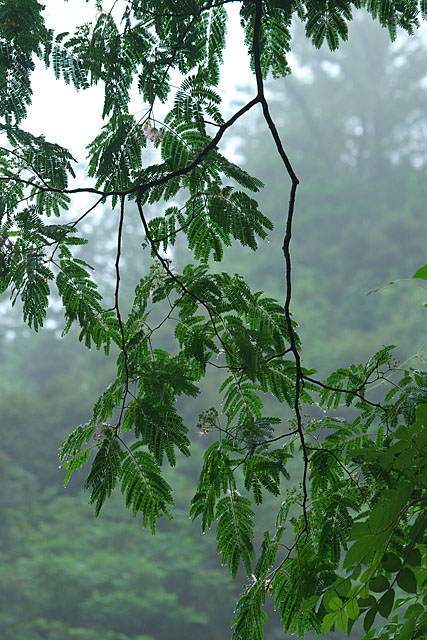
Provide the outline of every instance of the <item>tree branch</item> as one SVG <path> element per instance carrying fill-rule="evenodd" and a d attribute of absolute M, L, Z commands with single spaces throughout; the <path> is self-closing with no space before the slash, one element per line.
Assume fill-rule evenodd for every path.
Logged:
<path fill-rule="evenodd" d="M 296 371 L 294 408 L 297 422 L 297 428 L 302 448 L 304 463 L 302 483 L 303 491 L 303 511 L 305 526 L 305 534 L 308 535 L 308 520 L 307 511 L 308 491 L 307 487 L 308 459 L 300 409 L 300 395 L 303 382 L 303 376 L 301 366 L 300 355 L 298 350 L 290 312 L 290 306 L 292 294 L 291 262 L 290 245 L 292 234 L 292 227 L 295 205 L 296 192 L 299 181 L 284 149 L 276 127 L 269 110 L 269 106 L 265 96 L 260 57 L 260 35 L 262 27 L 262 0 L 254 0 L 255 10 L 254 28 L 252 50 L 258 92 L 257 97 L 262 107 L 263 114 L 276 146 L 277 151 L 291 180 L 291 186 L 286 223 L 286 229 L 283 244 L 283 250 L 286 266 L 286 298 L 284 308 L 291 350 L 295 359 Z"/>
<path fill-rule="evenodd" d="M 117 248 L 115 264 L 116 277 L 115 294 L 114 298 L 115 300 L 114 309 L 115 309 L 121 336 L 121 346 L 123 354 L 124 366 L 126 379 L 125 383 L 125 387 L 120 415 L 117 425 L 117 429 L 120 427 L 125 408 L 125 404 L 129 389 L 129 380 L 128 355 L 126 345 L 126 339 L 120 310 L 119 301 L 120 275 L 120 262 L 122 243 L 122 236 L 125 211 L 125 199 L 122 195 L 120 206 L 120 214 L 117 241 Z"/>

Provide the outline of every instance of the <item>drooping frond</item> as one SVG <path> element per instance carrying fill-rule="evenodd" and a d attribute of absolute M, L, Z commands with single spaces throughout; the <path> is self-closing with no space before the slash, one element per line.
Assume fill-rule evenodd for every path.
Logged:
<path fill-rule="evenodd" d="M 397 610 L 379 638 L 423 636 L 425 624 L 421 595 L 423 558 L 421 537 L 425 527 L 425 456 L 427 413 L 427 374 L 408 368 L 381 400 L 366 397 L 369 390 L 390 381 L 399 368 L 384 346 L 367 363 L 341 367 L 321 381 L 302 362 L 301 344 L 293 316 L 290 244 L 294 215 L 298 215 L 297 179 L 272 118 L 263 78 L 288 76 L 292 21 L 297 16 L 316 48 L 325 44 L 334 51 L 347 36 L 354 9 L 366 9 L 394 38 L 400 25 L 410 33 L 427 11 L 425 2 L 377 0 L 257 0 L 239 2 L 240 20 L 255 77 L 254 90 L 247 103 L 229 116 L 223 112 L 219 83 L 226 38 L 228 0 L 136 0 L 114 4 L 107 13 L 97 0 L 94 19 L 70 33 L 55 34 L 44 27 L 42 5 L 36 0 L 0 0 L 0 132 L 5 140 L 0 149 L 0 293 L 9 290 L 13 304 L 22 303 L 24 321 L 37 330 L 43 325 L 55 283 L 65 317 L 64 334 L 75 327 L 86 346 L 117 350 L 115 378 L 95 403 L 92 419 L 72 432 L 59 451 L 67 485 L 72 474 L 93 463 L 85 484 L 97 514 L 119 484 L 127 507 L 154 532 L 159 517 L 171 517 L 172 490 L 161 474 L 161 466 L 190 455 L 191 410 L 180 416 L 182 396 L 191 399 L 199 395 L 199 382 L 210 369 L 219 394 L 217 406 L 200 413 L 196 434 L 209 440 L 189 517 L 201 519 L 201 529 L 216 528 L 217 549 L 235 577 L 241 564 L 250 578 L 237 605 L 233 640 L 262 640 L 265 598 L 272 598 L 285 633 L 328 632 L 332 627 L 348 633 L 362 614 L 367 640 L 375 639 L 371 628 L 378 614 L 389 619 L 393 607 L 407 606 L 403 624 Z M 253 250 L 270 250 L 263 241 L 274 227 L 255 199 L 264 184 L 222 153 L 234 124 L 254 108 L 262 114 L 291 183 L 283 246 L 285 265 L 280 300 L 252 290 L 241 275 L 213 268 L 236 243 Z M 19 128 L 33 97 L 29 78 L 37 55 L 57 77 L 81 91 L 98 84 L 103 93 L 100 111 L 104 123 L 87 147 L 89 184 L 73 185 L 75 161 L 68 149 Z M 113 296 L 104 301 L 93 270 L 79 252 L 86 239 L 76 232 L 98 204 L 110 203 L 118 221 L 115 245 Z M 123 287 L 129 202 L 138 210 L 130 232 L 140 238 L 141 264 L 151 264 L 139 280 L 132 303 L 125 305 Z M 277 514 L 255 557 L 253 504 L 261 504 L 267 492 L 278 499 Z M 84 192 L 99 199 L 72 222 L 65 214 Z M 195 263 L 181 266 L 180 238 L 184 238 Z M 306 415 L 304 404 L 323 406 L 320 418 L 315 410 Z M 168 114 L 160 116 L 158 102 L 168 103 Z M 424 267 L 415 274 L 424 279 Z"/>
<path fill-rule="evenodd" d="M 236 610 L 236 616 L 233 622 L 234 629 L 233 634 L 233 640 L 246 640 L 251 637 L 255 640 L 264 640 L 263 623 L 268 622 L 268 616 L 262 609 L 265 602 L 266 591 L 267 591 L 264 581 L 257 581 L 249 587 L 245 587 L 243 593 L 237 603 Z"/>
<path fill-rule="evenodd" d="M 191 502 L 190 515 L 193 520 L 202 515 L 202 520 L 201 527 L 203 532 L 210 527 L 215 519 L 215 511 L 217 501 L 221 494 L 227 492 L 230 486 L 234 487 L 235 480 L 232 470 L 232 460 L 229 453 L 240 450 L 227 440 L 222 443 L 215 443 L 209 447 L 205 453 L 203 466 L 200 475 L 197 491 Z"/>
<path fill-rule="evenodd" d="M 15 125 L 5 125 L 0 123 L 0 131 L 5 133 L 10 143 L 14 148 L 9 151 L 10 166 L 14 171 L 9 169 L 10 175 L 18 177 L 25 172 L 32 174 L 32 182 L 35 192 L 46 190 L 50 187 L 60 190 L 68 187 L 69 176 L 76 177 L 72 164 L 75 160 L 70 152 L 62 146 L 47 141 L 44 136 L 35 136 Z M 67 202 L 67 194 L 58 194 L 63 200 Z M 55 196 L 55 192 L 51 192 L 51 197 Z"/>
<path fill-rule="evenodd" d="M 142 442 L 136 442 L 123 453 L 123 460 L 120 477 L 121 481 L 121 491 L 125 494 L 126 506 L 132 510 L 134 516 L 141 512 L 144 526 L 150 526 L 152 533 L 155 533 L 157 519 L 164 515 L 170 517 L 168 507 L 173 504 L 171 488 L 161 475 L 159 467 L 152 455 L 140 449 Z"/>
<path fill-rule="evenodd" d="M 255 552 L 252 541 L 253 535 L 253 520 L 254 512 L 250 509 L 251 501 L 240 495 L 237 490 L 229 490 L 229 495 L 225 496 L 217 503 L 215 516 L 218 522 L 216 531 L 217 541 L 217 549 L 222 555 L 222 562 L 228 564 L 231 574 L 235 577 L 241 561 L 243 562 L 248 576 L 251 572 L 251 561 L 255 556 Z"/>
<path fill-rule="evenodd" d="M 66 84 L 72 83 L 76 89 L 81 89 L 88 88 L 89 84 L 88 79 L 88 71 L 86 66 L 76 51 L 73 50 L 73 44 L 75 44 L 77 39 L 72 39 L 64 43 L 64 39 L 69 34 L 65 32 L 57 35 L 54 42 L 52 43 L 50 52 L 52 68 L 57 79 L 62 77 Z"/>
<path fill-rule="evenodd" d="M 56 279 L 57 288 L 63 302 L 66 322 L 63 332 L 65 335 L 76 320 L 81 328 L 79 337 L 89 348 L 94 343 L 98 350 L 102 345 L 108 354 L 112 340 L 120 346 L 121 342 L 116 315 L 111 311 L 104 311 L 100 303 L 102 298 L 95 283 L 87 270 L 88 264 L 77 258 L 72 259 L 62 246 L 58 265 L 59 269 Z"/>
<path fill-rule="evenodd" d="M 107 497 L 110 497 L 112 492 L 116 485 L 121 473 L 121 466 L 124 454 L 117 439 L 111 431 L 109 430 L 103 439 L 96 455 L 93 461 L 91 470 L 85 482 L 85 490 L 90 489 L 91 491 L 89 502 L 95 505 L 95 513 L 97 517 Z"/>
<path fill-rule="evenodd" d="M 95 177 L 97 186 L 102 186 L 105 190 L 119 191 L 130 187 L 137 171 L 141 170 L 142 156 L 142 150 L 147 144 L 141 127 L 132 116 L 121 114 L 109 120 L 100 133 L 88 146 L 90 154 L 89 175 Z M 116 196 L 113 202 L 113 207 L 117 201 Z"/>
<path fill-rule="evenodd" d="M 46 29 L 42 15 L 43 6 L 36 0 L 24 0 L 19 3 L 9 0 L 1 3 L 0 12 L 0 21 L 1 25 L 0 38 L 0 115 L 9 124 L 18 123 L 26 117 L 27 109 L 31 102 L 32 93 L 30 76 L 35 67 L 33 58 L 34 54 L 42 57 L 42 48 L 48 51 L 52 34 Z"/>
<path fill-rule="evenodd" d="M 126 428 L 130 428 L 132 419 L 136 436 L 140 439 L 141 444 L 146 445 L 158 464 L 162 465 L 165 454 L 171 466 L 176 464 L 175 447 L 186 456 L 190 455 L 189 447 L 190 442 L 187 436 L 187 429 L 183 423 L 182 419 L 177 413 L 175 408 L 165 403 L 158 402 L 154 404 L 143 398 L 139 398 L 126 409 L 132 417 L 126 423 Z"/>

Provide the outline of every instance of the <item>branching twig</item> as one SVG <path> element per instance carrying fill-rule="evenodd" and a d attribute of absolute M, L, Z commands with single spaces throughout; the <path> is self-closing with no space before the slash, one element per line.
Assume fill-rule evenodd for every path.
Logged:
<path fill-rule="evenodd" d="M 229 356 L 232 361 L 233 359 L 232 354 L 230 354 L 218 331 L 215 320 L 215 316 L 221 317 L 215 310 L 196 294 L 188 289 L 186 285 L 176 276 L 170 268 L 168 261 L 162 257 L 156 247 L 156 244 L 151 235 L 141 204 L 140 197 L 138 197 L 136 202 L 140 218 L 147 238 L 153 252 L 166 272 L 185 294 L 191 297 L 206 309 L 210 318 L 214 331 L 224 350 Z"/>
<path fill-rule="evenodd" d="M 350 479 L 355 485 L 361 494 L 362 498 L 364 498 L 363 492 L 359 484 L 351 473 L 340 460 L 339 458 L 333 450 L 322 447 L 312 447 L 307 445 L 306 449 L 313 451 L 323 451 L 333 457 L 344 472 L 348 475 Z"/>
<path fill-rule="evenodd" d="M 334 392 L 353 395 L 359 398 L 371 406 L 375 407 L 387 412 L 387 409 L 379 403 L 375 403 L 366 399 L 366 397 L 359 393 L 357 389 L 353 390 L 349 389 L 344 389 L 330 386 L 322 382 L 312 378 L 308 376 L 303 375 L 304 379 L 325 389 Z M 361 388 L 363 388 L 363 384 Z"/>
<path fill-rule="evenodd" d="M 216 134 L 212 139 L 196 157 L 192 162 L 185 167 L 175 170 L 159 178 L 156 178 L 142 185 L 140 184 L 124 189 L 118 190 L 102 190 L 91 187 L 80 187 L 72 189 L 62 189 L 54 187 L 42 187 L 37 183 L 14 176 L 0 176 L 0 181 L 8 181 L 12 180 L 32 187 L 36 187 L 42 191 L 47 191 L 55 193 L 71 194 L 84 193 L 92 193 L 103 196 L 103 198 L 111 196 L 124 196 L 136 193 L 140 196 L 152 188 L 164 184 L 174 178 L 186 175 L 199 165 L 207 154 L 217 146 L 228 129 L 254 106 L 261 101 L 258 96 L 247 103 L 240 109 L 227 121 L 221 126 Z"/>

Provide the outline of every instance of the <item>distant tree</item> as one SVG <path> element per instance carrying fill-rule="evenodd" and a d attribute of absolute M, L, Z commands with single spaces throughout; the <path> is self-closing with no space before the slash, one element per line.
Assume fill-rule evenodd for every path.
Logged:
<path fill-rule="evenodd" d="M 297 73 L 268 85 L 271 107 L 301 183 L 298 193 L 298 212 L 294 224 L 293 273 L 294 282 L 293 307 L 300 326 L 304 358 L 323 372 L 352 361 L 356 352 L 364 359 L 384 342 L 384 325 L 387 324 L 387 340 L 396 344 L 399 357 L 405 359 L 417 351 L 425 339 L 425 324 L 420 308 L 422 289 L 403 285 L 368 297 L 366 292 L 394 279 L 411 277 L 419 265 L 424 238 L 419 232 L 425 216 L 425 191 L 427 111 L 425 80 L 426 42 L 420 33 L 392 44 L 387 34 L 368 16 L 358 13 L 350 28 L 350 40 L 332 53 L 326 46 L 316 52 L 303 37 L 301 26 L 294 29 L 292 51 Z M 284 223 L 280 202 L 282 190 L 280 169 L 271 153 L 267 129 L 258 113 L 251 136 L 244 136 L 244 124 L 235 127 L 242 135 L 237 148 L 246 168 L 267 184 L 259 198 L 260 207 L 280 230 Z M 240 269 L 255 287 L 261 287 L 275 297 L 280 296 L 282 265 L 271 260 L 271 253 L 281 251 L 280 233 L 272 233 L 269 239 L 269 251 L 260 252 L 255 264 L 243 249 L 234 248 L 225 266 L 239 261 Z"/>
<path fill-rule="evenodd" d="M 76 324 L 83 342 L 108 352 L 113 345 L 118 349 L 117 376 L 95 403 L 92 420 L 73 431 L 60 450 L 67 477 L 94 457 L 85 485 L 98 515 L 107 497 L 120 485 L 127 507 L 155 532 L 158 518 L 171 515 L 172 489 L 161 469 L 165 463 L 175 465 L 177 452 L 190 456 L 188 430 L 176 408 L 177 396 L 197 397 L 200 381 L 211 367 L 224 371 L 221 402 L 201 414 L 197 430 L 219 434 L 207 450 L 189 515 L 201 519 L 203 531 L 216 524 L 217 548 L 234 577 L 242 565 L 249 578 L 236 607 L 234 640 L 262 639 L 266 597 L 274 599 L 284 630 L 301 634 L 310 629 L 325 633 L 333 627 L 349 632 L 362 614 L 366 638 L 425 638 L 427 624 L 423 606 L 425 513 L 426 373 L 405 370 L 396 383 L 389 378 L 399 368 L 385 346 L 363 363 L 340 368 L 322 380 L 301 364 L 301 345 L 291 313 L 292 289 L 290 246 L 299 180 L 277 130 L 264 89 L 266 76 L 287 76 L 291 20 L 297 15 L 316 48 L 325 41 L 333 51 L 346 39 L 353 9 L 363 7 L 395 37 L 398 25 L 410 33 L 426 15 L 426 2 L 245 0 L 238 3 L 257 88 L 255 95 L 226 121 L 222 115 L 217 87 L 225 42 L 228 0 L 133 0 L 125 3 L 120 21 L 96 1 L 97 17 L 72 34 L 55 34 L 44 25 L 42 6 L 34 0 L 1 0 L 0 128 L 6 140 L 0 152 L 1 210 L 1 289 L 10 289 L 13 302 L 21 300 L 24 320 L 37 331 L 46 317 L 51 284 L 55 284 L 65 312 L 65 334 Z M 262 111 L 278 161 L 291 181 L 283 241 L 284 293 L 282 301 L 251 290 L 240 275 L 210 270 L 210 260 L 221 262 L 224 248 L 235 241 L 255 251 L 273 227 L 252 196 L 263 184 L 221 154 L 217 145 L 241 117 L 257 107 Z M 89 145 L 88 186 L 70 187 L 75 162 L 68 150 L 20 128 L 31 100 L 31 74 L 36 54 L 57 74 L 81 90 L 100 82 L 104 87 L 103 128 Z M 114 299 L 103 300 L 88 263 L 73 251 L 87 241 L 76 234 L 83 220 L 108 199 L 117 216 Z M 120 303 L 122 239 L 130 205 L 137 209 L 144 238 L 142 248 L 152 262 L 136 287 L 132 309 L 125 315 Z M 265 532 L 259 554 L 254 550 L 254 505 L 261 504 L 265 490 L 283 498 L 273 529 Z M 316 402 L 330 410 L 343 404 L 357 409 L 357 416 L 306 418 L 302 406 Z M 168 250 L 182 232 L 196 261 L 178 271 Z M 266 392 L 294 410 L 290 426 L 263 411 Z M 184 78 L 162 123 L 155 118 L 156 103 L 169 99 L 171 70 L 179 71 Z M 76 193 L 94 193 L 97 202 L 73 221 L 64 215 Z M 135 82 L 147 109 L 138 117 L 129 112 L 129 94 Z M 157 335 L 168 325 L 177 342 L 168 352 Z M 368 388 L 384 382 L 388 385 L 381 400 L 366 397 Z M 162 200 L 169 203 L 163 214 L 149 217 L 150 206 Z M 149 146 L 159 150 L 158 162 L 147 164 L 144 151 Z M 153 321 L 152 308 L 165 315 Z M 292 461 L 301 461 L 296 476 Z M 386 623 L 375 630 L 380 615 Z M 424 279 L 427 268 L 415 274 Z"/>

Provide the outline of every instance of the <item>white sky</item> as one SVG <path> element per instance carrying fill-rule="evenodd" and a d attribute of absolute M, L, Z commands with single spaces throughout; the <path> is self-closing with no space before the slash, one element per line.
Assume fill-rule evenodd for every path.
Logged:
<path fill-rule="evenodd" d="M 33 103 L 29 109 L 28 116 L 23 126 L 36 135 L 45 135 L 48 140 L 59 144 L 69 149 L 78 162 L 84 162 L 86 157 L 86 146 L 99 132 L 102 125 L 101 115 L 103 100 L 103 88 L 102 84 L 84 91 L 77 92 L 72 85 L 66 85 L 62 80 L 56 81 L 52 69 L 46 70 L 42 62 L 37 60 L 37 67 L 32 79 L 33 93 Z M 243 32 L 239 23 L 239 2 L 228 6 L 229 15 L 227 43 L 221 75 L 221 82 L 218 90 L 223 99 L 223 111 L 228 116 L 248 100 L 248 86 L 252 95 L 256 93 L 255 81 L 249 67 L 249 57 L 243 42 Z M 48 27 L 53 27 L 56 33 L 63 31 L 73 32 L 76 26 L 95 20 L 96 12 L 94 0 L 68 0 L 43 0 L 46 7 L 46 22 Z M 240 158 L 233 152 L 237 142 L 226 134 L 221 146 L 223 151 L 235 162 Z M 146 107 L 136 89 L 132 94 L 131 110 L 135 115 Z M 107 11 L 115 4 L 114 15 L 121 16 L 122 0 L 105 0 L 102 7 Z M 161 119 L 171 106 L 158 103 L 155 108 L 156 117 Z M 175 74 L 174 84 L 180 84 L 179 74 Z M 298 74 L 304 71 L 293 68 Z M 427 23 L 422 30 L 427 33 Z M 80 185 L 83 176 L 79 176 Z"/>
<path fill-rule="evenodd" d="M 101 84 L 84 91 L 76 92 L 73 86 L 56 80 L 51 69 L 46 70 L 42 62 L 37 60 L 37 67 L 32 79 L 33 99 L 24 127 L 36 135 L 44 134 L 49 141 L 55 142 L 69 149 L 79 162 L 84 161 L 86 154 L 85 146 L 99 133 L 102 123 L 100 115 L 103 101 L 103 88 Z M 243 32 L 239 23 L 239 3 L 228 5 L 229 16 L 227 42 L 219 92 L 223 99 L 223 111 L 230 113 L 232 101 L 234 110 L 247 101 L 247 93 L 241 89 L 253 86 L 252 95 L 256 92 L 255 82 L 249 67 L 249 58 L 243 42 Z M 96 11 L 94 0 L 68 0 L 42 0 L 46 7 L 46 21 L 48 27 L 53 27 L 57 33 L 64 31 L 73 32 L 76 26 L 95 20 Z M 122 0 L 106 0 L 103 4 L 103 9 L 107 11 L 115 4 L 114 14 L 120 17 Z M 136 113 L 144 109 L 140 95 L 135 90 L 130 108 Z M 168 106 L 156 106 L 156 116 L 161 118 L 168 110 Z M 226 150 L 232 155 L 233 144 Z M 423 24 L 422 30 L 427 33 L 427 24 Z M 174 82 L 179 84 L 179 75 Z"/>
<path fill-rule="evenodd" d="M 103 97 L 103 88 L 101 84 L 84 91 L 76 92 L 73 86 L 55 79 L 52 69 L 45 70 L 43 62 L 38 61 L 32 80 L 33 92 L 33 103 L 28 112 L 28 116 L 23 126 L 35 135 L 45 135 L 47 139 L 68 148 L 78 161 L 83 161 L 86 155 L 85 147 L 98 133 L 102 124 L 101 116 Z M 219 92 L 224 101 L 225 110 L 230 109 L 230 103 L 238 98 L 237 87 L 254 82 L 249 67 L 249 61 L 243 41 L 243 34 L 239 24 L 238 6 L 230 6 L 230 14 L 227 47 Z M 55 0 L 44 0 L 47 26 L 54 28 L 56 32 L 67 31 L 73 32 L 75 26 L 95 20 L 95 9 L 93 0 L 89 4 L 84 0 L 71 0 L 67 2 Z M 135 91 L 131 106 L 135 112 L 142 110 L 146 105 L 142 103 L 140 95 Z M 156 115 L 161 113 L 161 108 L 165 114 L 168 108 L 157 106 Z M 104 9 L 108 10 L 112 4 L 112 0 L 104 3 Z M 242 105 L 246 99 L 242 96 Z"/>

